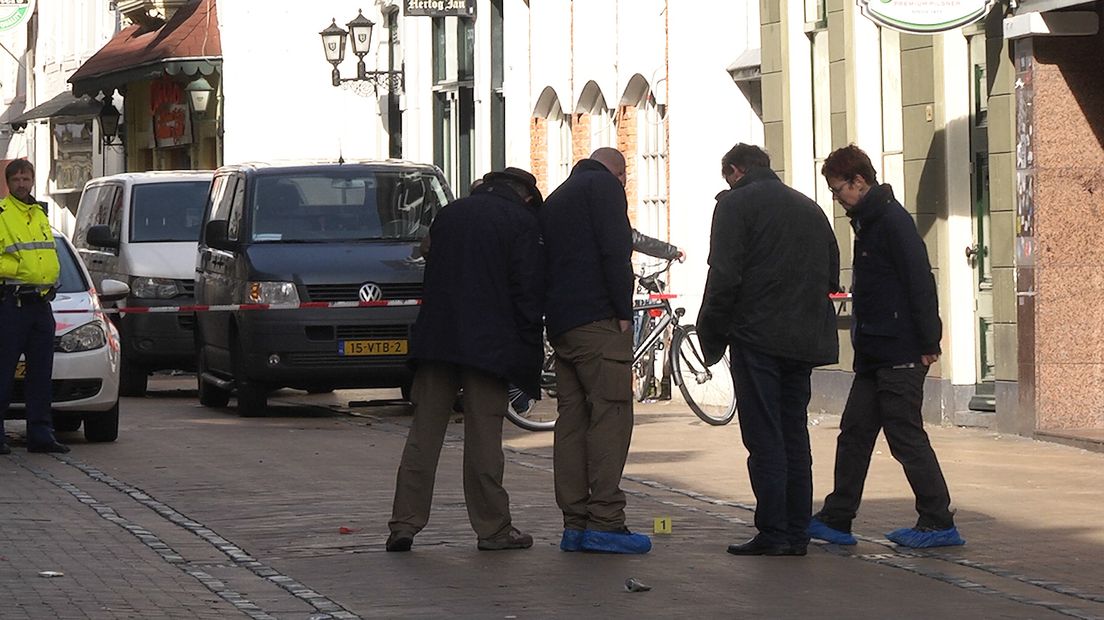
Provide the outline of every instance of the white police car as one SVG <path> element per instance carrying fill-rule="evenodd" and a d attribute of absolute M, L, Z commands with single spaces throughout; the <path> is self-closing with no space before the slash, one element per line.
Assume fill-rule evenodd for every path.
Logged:
<path fill-rule="evenodd" d="M 101 301 L 114 301 L 128 296 L 129 288 L 125 283 L 115 280 L 104 280 L 99 293 L 94 289 L 88 272 L 68 240 L 55 231 L 55 240 L 61 267 L 57 295 L 52 304 L 56 324 L 52 383 L 53 389 L 53 419 L 55 430 L 60 433 L 77 431 L 83 422 L 85 439 L 90 442 L 108 442 L 116 440 L 118 433 L 119 407 L 119 332 L 101 311 Z M 24 363 L 21 359 L 17 366 L 12 401 L 6 417 L 14 419 L 24 418 Z M 85 313 L 62 313 L 58 310 L 89 310 Z"/>

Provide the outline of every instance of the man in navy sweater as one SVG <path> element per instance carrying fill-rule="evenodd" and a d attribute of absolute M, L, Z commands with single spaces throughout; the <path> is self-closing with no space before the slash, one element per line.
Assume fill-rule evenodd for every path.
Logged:
<path fill-rule="evenodd" d="M 626 166 L 623 155 L 613 148 L 603 148 L 577 163 L 568 179 L 548 197 L 540 213 L 542 234 L 546 253 L 546 329 L 556 354 L 558 417 L 555 429 L 554 459 L 556 500 L 565 517 L 561 550 L 619 553 L 646 553 L 652 547 L 648 536 L 632 533 L 625 527 L 625 493 L 619 488 L 633 429 L 631 365 L 632 355 L 632 295 L 634 278 L 630 260 L 633 242 L 625 192 Z"/>

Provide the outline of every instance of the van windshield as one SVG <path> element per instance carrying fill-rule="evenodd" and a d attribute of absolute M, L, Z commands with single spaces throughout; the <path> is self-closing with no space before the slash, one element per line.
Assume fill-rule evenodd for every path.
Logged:
<path fill-rule="evenodd" d="M 419 240 L 426 235 L 433 218 L 447 200 L 445 191 L 436 175 L 428 171 L 374 171 L 362 169 L 349 169 L 301 173 L 292 175 L 258 177 L 251 199 L 251 239 L 255 242 L 301 241 L 318 242 L 359 240 Z"/>
<path fill-rule="evenodd" d="M 210 181 L 188 181 L 135 185 L 132 190 L 132 207 L 130 223 L 130 242 L 149 242 L 198 241 Z"/>

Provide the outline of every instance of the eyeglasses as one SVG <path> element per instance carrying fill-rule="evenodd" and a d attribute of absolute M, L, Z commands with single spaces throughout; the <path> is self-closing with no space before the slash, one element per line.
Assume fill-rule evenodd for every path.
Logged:
<path fill-rule="evenodd" d="M 829 184 L 829 188 L 832 195 L 838 197 L 844 186 L 850 184 L 850 182 L 846 182 L 841 184 L 837 187 L 833 187 Z"/>

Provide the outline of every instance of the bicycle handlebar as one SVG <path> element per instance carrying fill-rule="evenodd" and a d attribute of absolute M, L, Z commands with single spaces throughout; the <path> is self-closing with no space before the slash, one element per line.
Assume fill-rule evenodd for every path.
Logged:
<path fill-rule="evenodd" d="M 638 276 L 637 279 L 641 287 L 653 293 L 662 293 L 663 287 L 658 280 L 658 277 L 669 270 L 676 259 L 666 259 L 666 263 L 664 267 L 652 273 Z"/>

